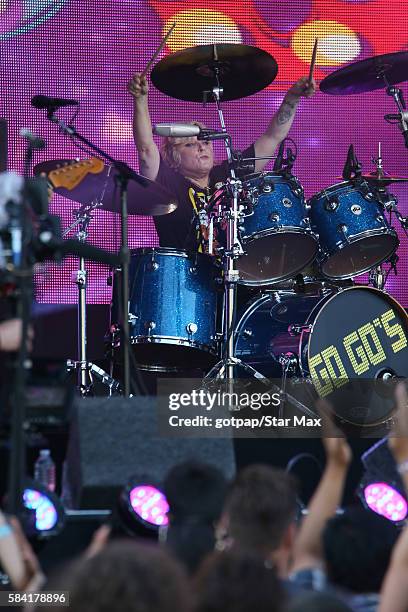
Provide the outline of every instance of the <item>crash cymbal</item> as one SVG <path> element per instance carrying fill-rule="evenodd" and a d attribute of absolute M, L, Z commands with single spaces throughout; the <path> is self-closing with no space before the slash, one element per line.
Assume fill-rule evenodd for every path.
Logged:
<path fill-rule="evenodd" d="M 119 188 L 115 181 L 116 172 L 112 166 L 107 166 L 97 157 L 84 160 L 59 159 L 47 161 L 37 164 L 34 168 L 34 175 L 45 173 L 55 192 L 69 199 L 82 204 L 90 204 L 98 199 L 102 203 L 101 209 L 116 212 L 120 212 Z M 135 179 L 128 182 L 128 214 L 135 215 L 159 216 L 173 212 L 177 207 L 177 200 L 157 183 L 134 173 Z"/>
<path fill-rule="evenodd" d="M 337 70 L 326 77 L 321 81 L 320 86 L 321 91 L 329 94 L 338 95 L 344 95 L 361 93 L 375 90 L 399 83 L 408 79 L 408 51 L 399 52 L 375 56 L 364 60 L 358 61 Z"/>
<path fill-rule="evenodd" d="M 156 88 L 169 96 L 182 100 L 200 102 L 204 99 L 209 102 L 213 101 L 210 90 L 217 85 L 215 76 L 218 69 L 220 84 L 223 90 L 221 100 L 227 101 L 242 98 L 253 94 L 263 89 L 275 79 L 278 71 L 277 63 L 271 55 L 264 51 L 252 46 L 237 44 L 224 43 L 213 45 L 203 45 L 185 49 L 169 55 L 156 64 L 151 74 L 151 79 Z"/>

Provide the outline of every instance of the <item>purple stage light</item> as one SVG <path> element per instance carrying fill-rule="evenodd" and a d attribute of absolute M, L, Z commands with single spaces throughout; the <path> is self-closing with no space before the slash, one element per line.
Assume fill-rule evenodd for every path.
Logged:
<path fill-rule="evenodd" d="M 364 489 L 364 497 L 368 507 L 373 511 L 391 521 L 396 522 L 402 521 L 406 518 L 408 510 L 408 505 L 406 500 L 395 488 L 384 482 L 377 482 L 367 485 Z"/>
<path fill-rule="evenodd" d="M 166 498 L 162 492 L 154 486 L 148 485 L 138 485 L 130 490 L 129 497 L 131 506 L 136 514 L 145 522 L 158 527 L 168 525 L 168 520 L 167 514 L 169 507 Z"/>
<path fill-rule="evenodd" d="M 51 499 L 39 491 L 32 489 L 25 489 L 23 498 L 25 507 L 31 510 L 35 510 L 36 518 L 35 526 L 38 531 L 42 532 L 51 530 L 56 526 L 58 519 L 58 513 L 56 508 Z"/>

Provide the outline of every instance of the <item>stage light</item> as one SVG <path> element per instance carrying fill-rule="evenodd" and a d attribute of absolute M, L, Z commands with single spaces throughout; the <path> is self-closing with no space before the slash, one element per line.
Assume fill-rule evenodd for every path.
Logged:
<path fill-rule="evenodd" d="M 408 505 L 402 481 L 397 471 L 394 459 L 388 448 L 387 439 L 382 439 L 369 449 L 362 456 L 362 461 L 366 471 L 363 476 L 359 485 L 357 492 L 364 506 L 389 520 L 398 524 L 402 523 L 407 517 L 408 513 Z"/>
<path fill-rule="evenodd" d="M 133 533 L 141 531 L 141 527 L 146 528 L 150 531 L 157 531 L 168 524 L 168 518 L 167 514 L 169 507 L 165 496 L 156 483 L 147 478 L 140 479 L 133 477 L 121 492 L 119 500 L 119 506 L 120 516 L 126 527 L 129 531 Z"/>
<path fill-rule="evenodd" d="M 23 505 L 29 510 L 35 512 L 35 520 L 33 526 L 36 534 L 40 534 L 46 536 L 55 535 L 61 531 L 65 523 L 65 515 L 63 507 L 57 496 L 35 481 L 28 478 L 25 484 L 23 495 Z"/>
<path fill-rule="evenodd" d="M 157 527 L 167 525 L 168 521 L 167 513 L 169 508 L 164 494 L 155 487 L 150 485 L 140 485 L 133 488 L 129 493 L 130 503 L 135 513 L 145 522 Z"/>
<path fill-rule="evenodd" d="M 388 484 L 384 482 L 373 482 L 364 487 L 364 496 L 367 506 L 373 511 L 383 516 L 391 521 L 398 522 L 402 521 L 406 518 L 408 509 L 407 501 L 398 491 Z"/>

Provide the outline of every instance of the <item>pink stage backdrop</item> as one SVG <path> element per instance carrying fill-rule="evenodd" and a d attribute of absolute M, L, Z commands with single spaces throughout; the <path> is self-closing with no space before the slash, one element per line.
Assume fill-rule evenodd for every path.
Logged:
<path fill-rule="evenodd" d="M 33 110 L 29 99 L 37 93 L 78 99 L 82 103 L 76 123 L 79 130 L 111 154 L 137 167 L 137 159 L 132 139 L 131 120 L 132 101 L 126 90 L 126 84 L 133 72 L 143 68 L 173 21 L 178 25 L 161 56 L 186 47 L 216 42 L 246 43 L 263 48 L 275 57 L 279 66 L 278 77 L 270 88 L 251 97 L 224 104 L 225 117 L 236 148 L 244 148 L 262 131 L 279 104 L 288 85 L 307 72 L 315 36 L 321 41 L 315 76 L 319 81 L 327 74 L 346 63 L 376 55 L 405 49 L 408 15 L 400 0 L 241 0 L 234 1 L 181 0 L 11 0 L 0 3 L 0 22 L 2 115 L 8 119 L 10 129 L 9 168 L 21 171 L 25 145 L 17 134 L 21 127 L 29 127 L 47 139 L 47 149 L 36 155 L 35 162 L 58 158 L 85 157 L 82 152 L 45 119 L 44 112 Z M 335 183 L 342 170 L 348 146 L 352 142 L 366 172 L 373 170 L 371 159 L 377 152 L 378 141 L 382 141 L 385 169 L 394 174 L 408 175 L 408 154 L 398 130 L 384 121 L 383 115 L 394 111 L 393 103 L 382 90 L 355 96 L 329 96 L 318 92 L 314 99 L 302 101 L 291 135 L 297 143 L 299 152 L 295 172 L 304 186 L 307 197 Z M 63 265 L 48 264 L 37 276 L 37 300 L 44 303 L 74 303 L 77 297 L 71 273 L 76 269 L 76 261 L 68 258 Z M 213 107 L 174 100 L 151 88 L 151 111 L 153 122 L 198 118 L 210 126 L 218 127 Z M 119 248 L 120 221 L 114 214 L 100 211 L 95 214 L 90 230 L 90 243 L 113 251 Z M 404 305 L 408 305 L 407 269 L 408 261 L 408 239 L 402 234 L 397 277 L 390 276 L 387 288 Z M 89 303 L 106 303 L 110 301 L 110 288 L 106 285 L 107 267 L 90 263 Z M 133 217 L 130 223 L 130 244 L 132 248 L 158 244 L 151 218 Z M 52 204 L 52 211 L 61 216 L 64 228 L 72 222 L 73 202 L 56 195 Z M 400 186 L 393 190 L 398 197 L 402 214 L 408 215 L 408 187 Z M 217 156 L 223 158 L 222 146 L 216 144 Z M 69 119 L 69 111 L 63 110 L 60 115 Z M 251 74 L 242 74 L 243 82 L 251 78 Z"/>

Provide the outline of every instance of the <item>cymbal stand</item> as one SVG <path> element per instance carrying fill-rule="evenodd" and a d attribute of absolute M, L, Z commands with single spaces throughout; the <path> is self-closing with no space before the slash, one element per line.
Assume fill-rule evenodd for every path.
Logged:
<path fill-rule="evenodd" d="M 408 122 L 406 118 L 406 112 L 404 112 L 406 108 L 406 104 L 404 98 L 402 89 L 390 84 L 388 80 L 386 74 L 386 70 L 381 66 L 379 71 L 378 76 L 382 78 L 386 87 L 386 94 L 393 98 L 398 109 L 398 113 L 399 117 L 395 119 L 399 126 L 402 134 L 404 138 L 405 146 L 408 149 Z M 386 114 L 385 119 L 391 123 L 392 121 L 388 119 Z"/>
<path fill-rule="evenodd" d="M 85 263 L 84 257 L 79 257 L 79 267 L 75 274 L 75 282 L 78 288 L 78 349 L 77 360 L 67 360 L 67 371 L 75 370 L 78 374 L 77 385 L 80 395 L 84 397 L 91 394 L 92 384 L 90 374 L 90 365 L 87 359 L 87 329 L 86 306 L 86 294 L 88 274 Z M 89 205 L 85 205 L 73 211 L 75 221 L 67 229 L 63 234 L 64 238 L 70 231 L 76 227 L 78 228 L 76 235 L 78 241 L 84 243 L 86 242 L 88 235 L 88 230 L 92 217 L 92 211 L 99 206 L 99 202 L 93 202 Z"/>
<path fill-rule="evenodd" d="M 85 263 L 85 257 L 79 256 L 79 267 L 75 274 L 75 282 L 78 288 L 78 313 L 77 317 L 78 325 L 78 347 L 77 360 L 67 359 L 67 371 L 77 371 L 77 387 L 79 392 L 82 397 L 92 395 L 93 376 L 109 388 L 109 395 L 120 394 L 121 392 L 120 384 L 103 370 L 91 362 L 87 358 L 87 313 L 86 294 L 88 275 Z M 78 242 L 85 243 L 87 239 L 89 225 L 92 219 L 92 211 L 100 206 L 100 201 L 95 201 L 90 204 L 84 205 L 72 212 L 75 217 L 75 221 L 64 231 L 63 237 L 67 236 L 75 227 L 79 227 L 76 235 Z"/>
<path fill-rule="evenodd" d="M 242 367 L 249 375 L 259 379 L 268 379 L 247 364 L 245 364 L 234 356 L 235 333 L 234 326 L 234 317 L 236 309 L 236 288 L 239 278 L 239 273 L 235 266 L 235 260 L 245 253 L 238 237 L 238 224 L 241 214 L 239 200 L 239 195 L 242 189 L 242 183 L 237 177 L 233 164 L 234 154 L 231 145 L 231 138 L 227 132 L 220 101 L 223 91 L 220 81 L 221 64 L 218 59 L 217 48 L 214 43 L 214 60 L 211 66 L 215 82 L 212 92 L 204 92 L 204 102 L 210 93 L 216 105 L 219 120 L 224 138 L 225 147 L 230 168 L 230 176 L 227 182 L 230 199 L 230 206 L 222 210 L 227 221 L 226 238 L 226 248 L 223 253 L 224 283 L 224 299 L 223 320 L 224 328 L 223 332 L 224 340 L 222 358 L 207 374 L 204 378 L 223 378 L 233 382 L 236 367 Z"/>

